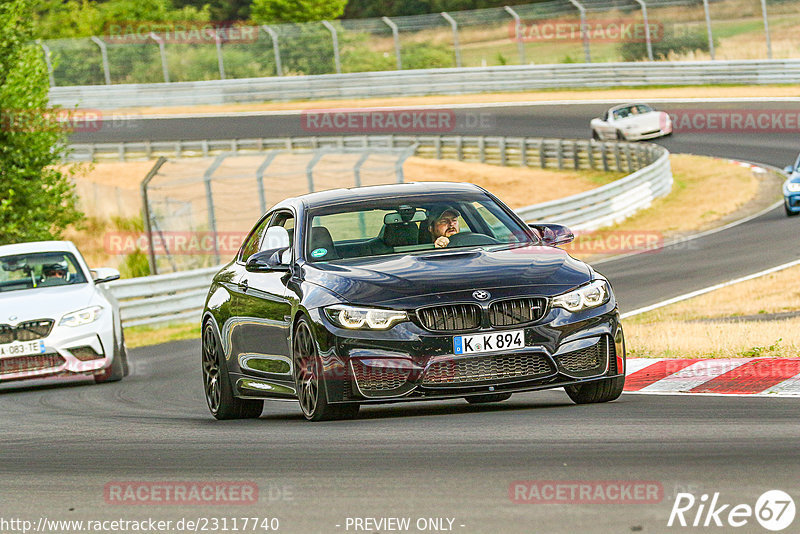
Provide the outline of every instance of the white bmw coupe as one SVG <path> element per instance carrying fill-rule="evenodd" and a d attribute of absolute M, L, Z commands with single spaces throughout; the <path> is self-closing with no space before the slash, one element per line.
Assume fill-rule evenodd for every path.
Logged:
<path fill-rule="evenodd" d="M 117 270 L 106 268 L 90 269 L 73 243 L 66 241 L 47 241 L 0 246 L 0 382 L 40 378 L 91 376 L 98 382 L 118 381 L 129 372 L 118 303 L 101 284 L 121 277 Z"/>
<path fill-rule="evenodd" d="M 602 117 L 592 119 L 590 123 L 593 140 L 605 140 L 614 139 L 624 141 L 642 140 L 671 135 L 673 130 L 671 118 L 666 112 L 657 111 L 645 104 L 626 104 L 609 108 Z"/>

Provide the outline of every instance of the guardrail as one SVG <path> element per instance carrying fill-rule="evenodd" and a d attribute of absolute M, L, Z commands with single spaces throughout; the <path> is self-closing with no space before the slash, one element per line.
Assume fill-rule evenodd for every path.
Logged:
<path fill-rule="evenodd" d="M 353 99 L 431 95 L 444 95 L 535 90 L 549 88 L 587 88 L 633 86 L 674 85 L 787 84 L 800 82 L 800 60 L 748 60 L 673 62 L 657 62 L 533 65 L 410 70 L 187 82 L 142 84 L 54 87 L 50 91 L 51 104 L 72 108 L 76 106 L 101 109 L 136 107 L 205 105 L 252 102 L 325 99 Z"/>
<path fill-rule="evenodd" d="M 416 151 L 419 156 L 510 165 L 526 165 L 531 167 L 612 170 L 632 173 L 626 177 L 601 187 L 565 198 L 519 209 L 517 213 L 524 219 L 568 224 L 575 229 L 587 230 L 616 222 L 647 206 L 656 198 L 669 192 L 673 182 L 668 151 L 658 145 L 641 143 L 598 142 L 591 140 L 576 140 L 496 137 L 416 136 L 267 139 L 236 141 L 236 147 L 245 152 L 258 145 L 262 151 L 280 142 L 280 149 L 331 146 L 384 146 L 388 143 L 395 147 L 418 145 Z M 164 323 L 199 318 L 209 284 L 218 266 L 189 271 L 117 281 L 108 285 L 111 292 L 120 302 L 124 326 L 131 326 Z M 216 148 L 214 143 L 206 141 L 209 156 Z M 230 142 L 221 142 L 220 149 L 231 150 Z M 151 150 L 158 144 L 150 143 Z M 123 155 L 132 153 L 123 149 Z"/>
<path fill-rule="evenodd" d="M 606 171 L 633 172 L 654 162 L 660 155 L 660 147 L 651 144 L 602 141 L 490 136 L 406 135 L 368 136 L 297 137 L 249 139 L 78 144 L 71 145 L 69 159 L 74 161 L 143 160 L 161 157 L 208 157 L 226 153 L 243 154 L 257 154 L 269 150 L 301 150 L 325 148 L 338 149 L 392 148 L 406 148 L 417 145 L 414 156 L 503 165 L 548 168 L 596 169 Z"/>
<path fill-rule="evenodd" d="M 213 274 L 219 270 L 219 266 L 189 271 L 120 280 L 108 283 L 106 287 L 119 302 L 124 327 L 199 319 Z"/>

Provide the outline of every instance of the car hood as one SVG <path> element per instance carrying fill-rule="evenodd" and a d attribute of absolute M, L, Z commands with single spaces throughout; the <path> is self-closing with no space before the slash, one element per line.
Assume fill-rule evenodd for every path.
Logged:
<path fill-rule="evenodd" d="M 500 297 L 507 290 L 518 295 L 523 287 L 526 294 L 557 295 L 590 280 L 593 273 L 588 265 L 571 257 L 564 251 L 553 247 L 517 247 L 498 250 L 459 250 L 356 259 L 334 263 L 307 264 L 304 270 L 304 277 L 307 281 L 327 288 L 350 302 L 360 304 L 389 304 L 413 306 L 441 298 L 459 298 L 478 289 L 502 289 L 492 293 Z"/>
<path fill-rule="evenodd" d="M 70 286 L 46 287 L 0 293 L 0 324 L 12 324 L 37 319 L 52 319 L 57 321 L 65 314 L 87 307 L 92 303 L 95 293 L 94 288 L 89 282 Z M 16 317 L 13 321 L 10 317 Z"/>

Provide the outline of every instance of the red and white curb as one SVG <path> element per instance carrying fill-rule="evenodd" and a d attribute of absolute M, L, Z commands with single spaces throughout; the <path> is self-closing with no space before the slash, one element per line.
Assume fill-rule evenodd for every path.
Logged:
<path fill-rule="evenodd" d="M 665 359 L 633 358 L 627 360 L 625 392 L 662 394 L 671 393 L 779 396 L 800 396 L 800 358 L 746 358 L 724 359 Z"/>

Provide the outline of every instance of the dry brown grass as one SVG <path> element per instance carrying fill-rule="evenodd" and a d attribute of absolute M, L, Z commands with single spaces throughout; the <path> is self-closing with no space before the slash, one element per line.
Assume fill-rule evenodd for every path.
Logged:
<path fill-rule="evenodd" d="M 672 192 L 668 196 L 655 200 L 650 208 L 638 212 L 621 223 L 579 237 L 571 248 L 573 255 L 585 259 L 607 250 L 603 243 L 614 243 L 614 236 L 627 235 L 654 237 L 660 243 L 678 234 L 709 228 L 722 218 L 734 212 L 756 195 L 758 183 L 751 170 L 724 160 L 699 156 L 672 154 L 671 159 L 674 181 Z M 616 254 L 633 251 L 611 249 L 609 253 Z M 725 196 L 717 193 L 722 190 L 726 191 Z"/>
<path fill-rule="evenodd" d="M 786 320 L 741 322 L 686 322 L 682 321 L 626 322 L 625 327 L 626 341 L 629 357 L 715 358 L 740 357 L 800 357 L 800 317 Z"/>
<path fill-rule="evenodd" d="M 118 115 L 128 113 L 134 116 L 145 114 L 220 113 L 236 112 L 271 111 L 401 106 L 447 105 L 477 103 L 516 102 L 566 100 L 592 100 L 603 99 L 625 101 L 633 99 L 674 98 L 694 98 L 698 99 L 721 97 L 738 98 L 761 97 L 795 97 L 800 95 L 797 86 L 760 86 L 751 86 L 648 88 L 593 90 L 549 90 L 507 93 L 487 93 L 468 95 L 405 97 L 349 100 L 321 100 L 296 102 L 280 102 L 190 106 L 179 106 L 121 109 L 114 111 Z"/>
<path fill-rule="evenodd" d="M 800 357 L 800 317 L 782 320 L 732 321 L 734 316 L 780 313 L 800 310 L 800 290 L 797 285 L 800 267 L 795 267 L 731 286 L 625 320 L 626 341 L 631 356 L 668 357 L 751 357 L 755 356 Z"/>

